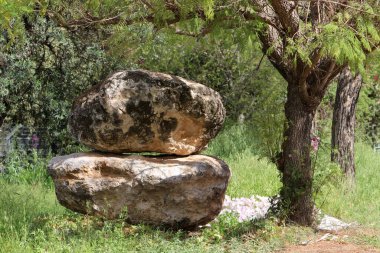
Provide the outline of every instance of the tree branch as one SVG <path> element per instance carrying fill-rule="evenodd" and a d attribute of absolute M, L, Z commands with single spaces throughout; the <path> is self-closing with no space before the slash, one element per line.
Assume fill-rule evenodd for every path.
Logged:
<path fill-rule="evenodd" d="M 289 37 L 293 37 L 298 32 L 299 28 L 299 21 L 300 21 L 296 8 L 295 9 L 296 4 L 286 0 L 271 0 L 271 4 L 275 13 L 276 13 L 279 20 L 285 32 L 285 33 L 289 35 Z"/>
<path fill-rule="evenodd" d="M 311 64 L 300 64 L 302 71 L 298 71 L 298 75 L 299 73 L 300 75 L 299 83 L 303 83 L 306 82 L 307 79 L 311 72 L 312 72 L 319 62 L 321 58 L 321 51 L 320 49 L 316 49 L 312 54 L 310 58 L 311 58 Z M 298 62 L 302 62 L 300 59 Z"/>
<path fill-rule="evenodd" d="M 256 15 L 261 19 L 266 21 L 267 27 L 266 31 L 259 32 L 259 38 L 262 44 L 262 50 L 267 56 L 270 61 L 279 71 L 282 76 L 287 80 L 289 79 L 289 66 L 284 59 L 283 55 L 284 53 L 284 40 L 285 34 L 282 27 L 277 15 L 274 11 L 272 7 L 267 0 L 251 0 L 251 4 L 255 7 Z"/>

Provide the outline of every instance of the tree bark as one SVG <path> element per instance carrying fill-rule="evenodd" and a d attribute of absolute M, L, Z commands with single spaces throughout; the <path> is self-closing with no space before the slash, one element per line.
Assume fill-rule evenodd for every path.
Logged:
<path fill-rule="evenodd" d="M 287 219 L 300 225 L 311 226 L 315 220 L 313 209 L 314 204 L 312 198 L 312 186 L 313 170 L 311 165 L 310 148 L 310 136 L 315 109 L 311 110 L 305 107 L 300 98 L 298 85 L 293 83 L 289 82 L 288 87 L 287 101 L 285 105 L 285 113 L 287 121 L 287 128 L 284 134 L 284 142 L 282 148 L 283 149 L 282 164 L 278 167 L 282 173 L 282 180 L 283 186 L 280 193 L 282 205 L 286 213 Z"/>
<path fill-rule="evenodd" d="M 331 143 L 332 147 L 331 156 L 331 160 L 338 163 L 345 174 L 347 178 L 353 179 L 355 176 L 354 152 L 355 130 L 355 110 L 357 102 L 362 85 L 362 78 L 360 74 L 353 76 L 349 68 L 347 66 L 341 73 L 339 77 L 333 114 L 332 129 L 332 138 Z"/>

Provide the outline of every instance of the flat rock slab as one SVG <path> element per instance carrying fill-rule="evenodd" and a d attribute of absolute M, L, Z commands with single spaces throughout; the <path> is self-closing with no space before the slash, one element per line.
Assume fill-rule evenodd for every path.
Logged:
<path fill-rule="evenodd" d="M 155 152 L 168 154 L 185 155 L 193 154 L 202 150 L 211 139 L 215 137 L 221 128 L 225 118 L 225 111 L 219 93 L 203 85 L 176 76 L 140 70 L 116 72 L 101 84 L 92 88 L 75 101 L 69 120 L 69 128 L 74 137 L 80 142 L 96 150 L 115 153 L 144 152 Z"/>
<path fill-rule="evenodd" d="M 221 160 L 206 155 L 194 155 L 186 157 L 161 156 L 155 157 L 106 155 L 98 153 L 77 153 L 53 158 L 48 167 L 48 173 L 54 180 L 57 198 L 62 205 L 74 211 L 85 214 L 100 216 L 110 219 L 114 219 L 126 214 L 127 220 L 132 223 L 141 223 L 178 228 L 190 228 L 205 224 L 214 219 L 221 211 L 230 174 L 228 166 Z"/>

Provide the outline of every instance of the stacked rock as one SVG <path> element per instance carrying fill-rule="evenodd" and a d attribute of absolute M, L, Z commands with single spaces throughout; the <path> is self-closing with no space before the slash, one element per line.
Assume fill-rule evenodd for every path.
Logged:
<path fill-rule="evenodd" d="M 141 223 L 178 228 L 190 228 L 208 223 L 216 217 L 221 210 L 230 174 L 228 166 L 218 158 L 198 154 L 217 134 L 221 128 L 225 117 L 225 111 L 219 93 L 205 86 L 176 76 L 142 70 L 116 72 L 99 85 L 93 87 L 75 101 L 69 120 L 69 130 L 79 142 L 98 151 L 83 153 L 79 153 L 53 158 L 49 165 L 48 172 L 54 181 L 58 200 L 64 206 L 76 212 L 113 219 L 125 215 L 130 223 Z M 156 152 L 162 155 L 130 155 L 124 153 Z"/>

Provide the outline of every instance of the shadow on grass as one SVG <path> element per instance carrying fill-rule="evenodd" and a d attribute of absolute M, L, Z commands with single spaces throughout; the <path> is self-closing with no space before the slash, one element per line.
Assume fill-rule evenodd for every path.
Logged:
<path fill-rule="evenodd" d="M 184 241 L 195 238 L 200 239 L 209 243 L 218 243 L 222 240 L 243 240 L 247 238 L 257 238 L 264 239 L 270 236 L 275 228 L 274 223 L 270 220 L 263 220 L 239 222 L 234 214 L 223 214 L 210 224 L 206 226 L 202 226 L 192 230 L 173 229 L 166 227 L 154 226 L 143 224 L 132 225 L 128 223 L 123 219 L 109 220 L 105 220 L 101 218 L 77 214 L 69 212 L 67 214 L 59 215 L 41 215 L 34 218 L 29 225 L 29 234 L 33 236 L 38 231 L 43 231 L 47 239 L 52 236 L 58 237 L 62 240 L 69 241 L 73 238 L 91 239 L 95 241 L 97 236 L 115 236 L 129 238 L 133 238 L 136 240 L 144 240 L 144 238 L 154 238 L 167 241 L 179 240 Z"/>

